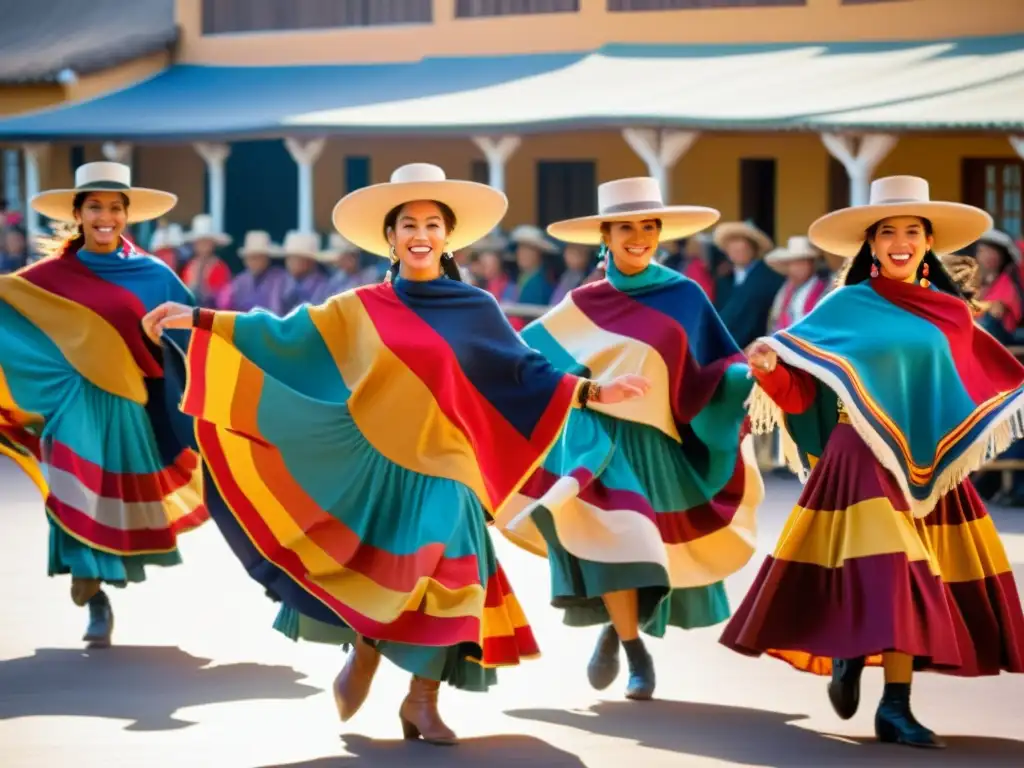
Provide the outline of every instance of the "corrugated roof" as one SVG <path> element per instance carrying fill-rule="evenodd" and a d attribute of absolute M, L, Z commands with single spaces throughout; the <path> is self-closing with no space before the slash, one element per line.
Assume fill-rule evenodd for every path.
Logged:
<path fill-rule="evenodd" d="M 599 127 L 656 126 L 730 130 L 839 130 L 843 129 L 940 130 L 1024 130 L 1024 35 L 959 40 L 889 43 L 649 46 L 612 45 L 595 52 L 471 58 L 445 58 L 393 64 L 275 67 L 225 67 L 178 65 L 144 83 L 91 101 L 0 122 L 0 140 L 90 140 L 180 141 L 296 134 L 450 134 L 520 132 Z"/>
<path fill-rule="evenodd" d="M 81 75 L 99 71 L 172 46 L 178 37 L 174 14 L 174 0 L 0 0 L 0 84 L 54 82 L 59 72 L 67 68 Z"/>

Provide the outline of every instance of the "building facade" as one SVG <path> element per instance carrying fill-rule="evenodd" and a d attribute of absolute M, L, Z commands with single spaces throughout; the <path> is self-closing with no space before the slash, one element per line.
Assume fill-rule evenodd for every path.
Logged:
<path fill-rule="evenodd" d="M 880 41 L 931 41 L 1024 33 L 1024 7 L 1005 0 L 750 0 L 364 0 L 251 2 L 247 0 L 176 0 L 178 35 L 174 63 L 217 67 L 399 62 L 450 56 L 492 56 L 597 50 L 609 43 L 643 46 L 717 43 L 733 53 L 781 44 Z M 311 187 L 303 194 L 300 167 L 279 136 L 232 141 L 224 169 L 223 221 L 233 234 L 259 226 L 279 235 L 306 217 L 320 232 L 329 229 L 331 208 L 341 195 L 364 184 L 385 181 L 397 165 L 418 160 L 436 162 L 451 176 L 493 182 L 494 166 L 469 136 L 360 134 L 326 135 L 311 170 Z M 725 219 L 752 218 L 779 240 L 804 232 L 814 218 L 851 200 L 850 163 L 816 131 L 709 127 L 700 125 L 685 152 L 663 168 L 673 202 L 710 205 L 721 210 Z M 502 184 L 511 200 L 506 227 L 592 211 L 596 183 L 620 177 L 647 174 L 651 167 L 618 127 L 591 124 L 584 128 L 533 130 L 517 135 L 515 149 L 502 164 Z M 1000 226 L 1020 238 L 1022 185 L 1024 140 L 1015 146 L 1006 128 L 885 131 L 887 143 L 862 170 L 874 176 L 907 173 L 929 178 L 933 197 L 967 202 L 989 208 Z M 97 141 L 64 141 L 33 145 L 42 188 L 69 184 L 73 168 L 82 161 L 117 156 L 131 160 L 138 183 L 174 191 L 181 200 L 170 218 L 184 223 L 211 205 L 210 167 L 193 143 L 135 141 L 105 148 Z M 608 108 L 624 116 L 649 113 L 650 103 L 636 103 L 629 87 L 607 91 Z M 20 102 L 4 90 L 2 114 L 40 106 L 42 97 L 26 89 Z M 839 137 L 853 156 L 868 137 L 852 134 Z M 135 61 L 139 79 L 153 75 L 153 66 Z M 105 75 L 121 87 L 129 76 L 120 70 Z M 706 76 L 716 76 L 711 62 Z"/>

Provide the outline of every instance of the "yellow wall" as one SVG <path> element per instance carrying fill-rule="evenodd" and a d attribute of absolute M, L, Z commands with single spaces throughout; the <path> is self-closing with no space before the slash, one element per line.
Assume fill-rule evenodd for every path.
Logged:
<path fill-rule="evenodd" d="M 777 163 L 776 232 L 780 239 L 805 232 L 810 222 L 827 211 L 829 157 L 818 135 L 801 133 L 769 134 L 703 134 L 675 168 L 672 179 L 672 202 L 710 205 L 722 211 L 724 220 L 739 217 L 739 162 L 741 158 L 775 158 Z M 374 182 L 385 182 L 396 167 L 407 162 L 427 160 L 441 165 L 450 177 L 468 178 L 472 161 L 483 157 L 469 139 L 344 139 L 329 140 L 315 168 L 315 203 L 317 228 L 328 232 L 332 207 L 345 192 L 344 163 L 345 155 L 370 155 Z M 535 163 L 539 160 L 596 160 L 598 182 L 634 175 L 646 175 L 646 167 L 615 131 L 527 136 L 506 167 L 506 190 L 511 201 L 505 227 L 534 221 L 536 214 Z M 878 169 L 876 175 L 911 174 L 929 178 L 934 199 L 961 199 L 961 160 L 965 157 L 1016 157 L 1005 136 L 904 136 Z M 204 199 L 202 161 L 191 147 L 138 147 L 138 184 L 175 191 L 180 201 L 171 218 L 184 223 L 201 210 Z M 66 154 L 59 169 L 51 170 L 46 179 L 52 184 L 68 181 Z M 89 160 L 99 156 L 98 146 L 87 149 Z M 292 195 L 290 188 L 277 194 Z"/>
<path fill-rule="evenodd" d="M 607 13 L 605 0 L 582 0 L 579 13 L 512 16 L 477 19 L 454 19 L 455 0 L 434 0 L 433 24 L 309 30 L 289 33 L 256 33 L 201 36 L 202 0 L 177 0 L 177 18 L 182 30 L 181 60 L 196 63 L 241 64 L 324 63 L 346 61 L 414 60 L 425 56 L 497 54 L 519 52 L 590 50 L 607 42 L 684 43 L 927 39 L 935 37 L 998 34 L 1024 31 L 1024 17 L 1019 0 L 901 0 L 897 2 L 845 5 L 839 0 L 808 0 L 804 7 L 718 8 L 691 10 Z"/>

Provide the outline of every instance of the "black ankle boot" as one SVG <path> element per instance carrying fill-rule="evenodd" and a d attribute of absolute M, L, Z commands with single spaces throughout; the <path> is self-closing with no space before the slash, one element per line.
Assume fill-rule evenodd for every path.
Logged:
<path fill-rule="evenodd" d="M 599 637 L 594 651 L 587 668 L 588 679 L 592 687 L 597 690 L 603 690 L 613 683 L 620 671 L 620 661 L 619 657 L 620 643 L 617 633 L 613 625 L 607 625 L 603 629 Z"/>
<path fill-rule="evenodd" d="M 648 700 L 652 698 L 655 687 L 655 672 L 652 658 L 646 649 L 641 638 L 623 641 L 622 645 L 626 653 L 629 672 L 629 680 L 627 685 L 626 698 L 634 700 Z"/>
<path fill-rule="evenodd" d="M 109 599 L 106 593 L 101 590 L 94 595 L 88 602 L 89 616 L 89 622 L 83 639 L 89 648 L 105 648 L 110 646 L 114 622 L 114 618 Z"/>
<path fill-rule="evenodd" d="M 910 683 L 886 683 L 882 697 L 875 718 L 875 730 L 877 738 L 883 743 L 894 743 L 923 748 L 944 748 L 945 744 L 931 731 L 917 721 L 910 709 Z"/>
<path fill-rule="evenodd" d="M 827 689 L 829 699 L 836 713 L 841 719 L 848 720 L 856 714 L 859 705 L 860 685 L 861 675 L 865 665 L 865 657 L 860 657 L 851 659 L 832 659 L 832 677 Z"/>

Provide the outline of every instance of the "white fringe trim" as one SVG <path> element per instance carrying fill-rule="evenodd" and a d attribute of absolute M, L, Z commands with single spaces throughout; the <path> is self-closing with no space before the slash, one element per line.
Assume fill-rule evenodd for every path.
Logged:
<path fill-rule="evenodd" d="M 853 399 L 837 377 L 828 370 L 801 357 L 773 337 L 761 340 L 770 346 L 786 364 L 809 373 L 836 393 L 844 405 L 852 425 L 883 467 L 895 477 L 915 518 L 924 518 L 933 511 L 941 498 L 961 484 L 969 475 L 1006 450 L 1013 442 L 1024 437 L 1024 393 L 1018 394 L 1004 409 L 1000 417 L 992 422 L 963 452 L 959 459 L 936 476 L 930 494 L 926 499 L 918 500 L 909 492 L 909 482 L 895 454 L 869 424 L 865 416 L 853 404 Z M 771 399 L 756 385 L 749 400 L 752 428 L 756 418 L 759 426 L 770 423 L 773 418 L 779 424 L 784 437 L 783 448 L 792 469 L 785 440 L 792 441 L 781 426 L 781 409 L 774 405 L 775 413 L 760 401 Z"/>
<path fill-rule="evenodd" d="M 801 459 L 799 449 L 785 426 L 783 411 L 756 382 L 745 404 L 751 424 L 751 432 L 756 435 L 771 434 L 777 429 L 780 436 L 782 452 L 788 469 L 798 477 L 801 483 L 806 483 L 811 470 Z"/>

